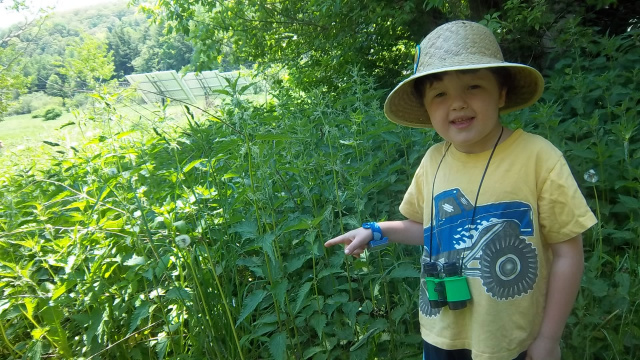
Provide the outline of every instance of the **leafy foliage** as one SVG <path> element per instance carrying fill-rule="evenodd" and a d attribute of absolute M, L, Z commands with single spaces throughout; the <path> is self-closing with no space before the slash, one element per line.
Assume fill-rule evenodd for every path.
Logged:
<path fill-rule="evenodd" d="M 45 110 L 43 116 L 44 120 L 54 120 L 58 118 L 62 115 L 62 111 L 58 108 L 53 107 Z"/>
<path fill-rule="evenodd" d="M 402 64 L 410 60 L 414 45 L 429 27 L 424 24 L 435 24 L 444 17 L 436 11 L 429 12 L 421 11 L 424 1 L 405 1 L 400 4 L 388 1 L 351 2 L 345 1 L 316 1 L 312 2 L 259 0 L 255 1 L 182 1 L 172 2 L 158 1 L 158 6 L 154 7 L 143 5 L 142 9 L 153 16 L 157 22 L 166 23 L 168 29 L 185 35 L 195 48 L 194 62 L 198 69 L 216 68 L 225 60 L 235 64 L 257 63 L 263 67 L 279 64 L 287 68 L 293 81 L 304 89 L 327 87 L 333 90 L 339 89 L 349 79 L 348 66 L 358 65 L 384 87 L 388 87 L 400 77 L 404 69 L 400 66 L 389 64 Z"/>
<path fill-rule="evenodd" d="M 66 49 L 65 61 L 61 70 L 62 74 L 67 76 L 68 80 L 72 83 L 78 83 L 73 87 L 94 89 L 97 84 L 112 78 L 114 69 L 112 53 L 107 52 L 106 43 L 88 35 L 82 35 L 80 38 L 75 40 L 70 47 Z"/>
<path fill-rule="evenodd" d="M 640 18 L 640 7 L 632 0 L 597 0 L 582 2 L 567 0 L 495 0 L 453 1 L 433 0 L 387 1 L 381 0 L 361 2 L 322 0 L 308 2 L 255 0 L 251 1 L 158 1 L 152 4 L 135 0 L 131 2 L 137 5 L 157 23 L 164 24 L 168 31 L 184 35 L 195 48 L 193 63 L 200 71 L 220 67 L 226 62 L 236 66 L 256 64 L 259 70 L 274 66 L 281 66 L 289 72 L 291 83 L 303 90 L 326 88 L 336 94 L 336 99 L 341 98 L 340 89 L 350 78 L 350 66 L 358 66 L 373 78 L 377 88 L 389 90 L 412 70 L 411 63 L 415 46 L 427 33 L 444 22 L 458 19 L 483 20 L 496 31 L 507 59 L 540 67 L 547 65 L 548 44 L 563 34 L 558 30 L 567 19 L 580 19 L 588 23 L 601 25 L 600 35 L 616 28 L 616 33 L 637 25 Z M 615 8 L 627 10 L 621 18 Z"/>
<path fill-rule="evenodd" d="M 325 101 L 321 92 L 302 99 L 281 91 L 278 103 L 252 105 L 239 97 L 251 87 L 230 83 L 228 103 L 217 116 L 189 117 L 189 124 L 178 137 L 169 137 L 157 128 L 157 135 L 142 137 L 123 129 L 98 137 L 82 147 L 51 153 L 61 157 L 29 176 L 18 167 L 15 173 L 4 175 L 0 186 L 6 195 L 1 204 L 3 245 L 10 258 L 3 258 L 1 286 L 6 303 L 0 315 L 10 345 L 3 357 L 17 356 L 42 339 L 42 353 L 63 353 L 69 346 L 76 355 L 139 358 L 151 350 L 160 358 L 188 352 L 194 357 L 254 358 L 308 353 L 309 357 L 337 358 L 355 345 L 354 353 L 363 358 L 373 349 L 373 339 L 381 342 L 379 350 L 397 358 L 420 350 L 399 345 L 418 342 L 418 336 L 397 337 L 418 325 L 415 318 L 405 316 L 407 323 L 388 320 L 389 310 L 416 299 L 405 279 L 385 279 L 383 272 L 376 270 L 383 262 L 394 268 L 392 256 L 416 256 L 415 250 L 398 248 L 380 258 L 375 269 L 367 261 L 346 262 L 342 253 L 324 250 L 322 244 L 326 237 L 376 213 L 398 216 L 391 203 L 409 182 L 419 151 L 410 159 L 403 156 L 413 146 L 426 146 L 417 133 L 399 129 L 384 120 L 379 112 L 369 112 L 381 94 L 370 91 L 372 84 L 355 71 L 352 98 L 335 108 Z M 47 305 L 63 311 L 60 328 L 50 327 L 41 314 Z M 378 185 L 380 199 L 361 196 L 370 181 Z M 184 247 L 174 241 L 179 234 L 189 235 L 192 243 Z M 108 117 L 115 98 L 102 97 Z M 28 318 L 18 310 L 23 306 L 32 309 Z M 387 156 L 376 156 L 373 146 L 386 152 Z M 16 191 L 26 185 L 33 189 L 27 194 Z M 385 287 L 373 292 L 367 289 L 374 284 Z M 50 141 L 47 146 L 57 150 L 63 147 Z M 326 104 L 309 111 L 309 104 Z M 370 165 L 386 171 L 374 173 Z M 393 151 L 391 144 L 402 145 Z"/>
<path fill-rule="evenodd" d="M 25 92 L 30 80 L 29 77 L 25 76 L 21 71 L 25 63 L 25 59 L 29 53 L 29 49 L 15 39 L 16 34 L 11 32 L 0 36 L 0 122 L 4 114 L 13 103 L 17 95 Z"/>
<path fill-rule="evenodd" d="M 193 50 L 190 44 L 186 43 L 183 36 L 163 33 L 163 27 L 149 25 L 145 16 L 137 15 L 133 9 L 127 9 L 125 4 L 121 3 L 51 15 L 27 26 L 15 25 L 0 31 L 0 76 L 2 95 L 0 112 L 19 112 L 9 106 L 19 102 L 18 94 L 45 91 L 52 96 L 61 97 L 66 102 L 78 93 L 86 92 L 100 82 L 110 80 L 114 77 L 121 79 L 126 75 L 136 72 L 149 72 L 161 70 L 180 70 L 189 64 Z"/>

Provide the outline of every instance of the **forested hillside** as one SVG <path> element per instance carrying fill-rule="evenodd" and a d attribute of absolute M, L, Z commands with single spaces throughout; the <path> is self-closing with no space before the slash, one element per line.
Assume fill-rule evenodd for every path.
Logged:
<path fill-rule="evenodd" d="M 21 83 L 13 82 L 16 90 L 12 93 L 3 93 L 0 103 L 13 103 L 7 114 L 29 113 L 34 109 L 33 98 L 42 98 L 42 96 L 27 94 L 40 93 L 62 99 L 62 107 L 83 105 L 86 101 L 86 93 L 94 89 L 95 85 L 113 80 L 124 81 L 124 75 L 169 70 L 179 71 L 191 63 L 193 47 L 185 41 L 182 35 L 166 34 L 164 26 L 151 25 L 146 16 L 137 13 L 135 8 L 129 8 L 125 1 L 101 6 L 51 14 L 41 21 L 36 21 L 24 29 L 20 23 L 0 31 L 3 51 L 0 56 L 12 60 L 11 67 L 14 76 L 22 79 Z M 27 97 L 20 101 L 20 94 Z M 14 59 L 10 53 L 18 57 Z"/>

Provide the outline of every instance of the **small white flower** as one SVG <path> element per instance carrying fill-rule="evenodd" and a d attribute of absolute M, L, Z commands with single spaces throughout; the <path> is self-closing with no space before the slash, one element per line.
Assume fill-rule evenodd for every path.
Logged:
<path fill-rule="evenodd" d="M 584 173 L 584 179 L 589 182 L 593 183 L 597 182 L 599 178 L 595 170 L 593 169 L 591 169 Z"/>
<path fill-rule="evenodd" d="M 190 237 L 187 235 L 180 235 L 175 238 L 175 241 L 178 247 L 182 249 L 186 248 L 190 243 Z"/>
<path fill-rule="evenodd" d="M 147 188 L 146 186 L 141 186 L 140 188 L 136 190 L 136 192 L 138 196 L 142 197 L 144 196 L 144 192 L 148 189 Z"/>
<path fill-rule="evenodd" d="M 118 174 L 118 170 L 115 168 L 112 167 L 105 170 L 105 172 L 110 176 L 114 176 Z"/>

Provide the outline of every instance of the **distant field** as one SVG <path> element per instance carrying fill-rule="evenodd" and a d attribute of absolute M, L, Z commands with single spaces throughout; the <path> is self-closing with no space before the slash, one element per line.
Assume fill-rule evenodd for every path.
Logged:
<path fill-rule="evenodd" d="M 59 142 L 63 145 L 74 146 L 95 136 L 105 124 L 97 124 L 87 120 L 88 115 L 80 111 L 83 126 L 82 131 L 78 125 L 78 121 L 72 113 L 65 112 L 60 118 L 48 122 L 41 118 L 32 118 L 31 114 L 7 116 L 4 121 L 0 121 L 0 139 L 4 144 L 3 153 L 26 154 L 37 156 L 34 152 L 45 141 Z M 155 105 L 123 104 L 117 108 L 117 114 L 131 124 L 139 122 L 149 125 L 158 119 L 160 110 Z M 167 117 L 171 118 L 170 122 L 175 124 L 184 121 L 184 111 L 182 105 L 177 103 L 167 107 Z M 265 101 L 265 94 L 252 94 L 243 96 L 253 101 L 258 102 Z M 197 117 L 203 112 L 193 107 L 192 111 Z M 200 108 L 207 108 L 203 100 L 195 105 Z M 76 123 L 64 127 L 62 126 L 71 122 Z M 215 113 L 210 107 L 215 105 L 209 105 L 209 110 Z"/>
<path fill-rule="evenodd" d="M 27 114 L 8 117 L 0 123 L 0 140 L 7 146 L 14 146 L 22 144 L 26 142 L 39 141 L 51 136 L 57 132 L 56 130 L 69 121 L 74 121 L 73 114 L 65 113 L 58 119 L 50 121 L 45 121 L 41 118 L 32 118 L 31 114 Z M 70 127 L 60 130 L 61 131 L 70 131 Z"/>
<path fill-rule="evenodd" d="M 70 141 L 78 138 L 82 135 L 77 124 L 77 120 L 72 113 L 65 113 L 60 118 L 50 121 L 46 121 L 41 118 L 32 118 L 31 114 L 18 115 L 5 117 L 5 120 L 0 122 L 0 139 L 7 148 L 21 146 L 27 146 L 47 140 L 55 141 L 62 139 Z M 127 106 L 117 110 L 120 115 L 135 119 L 142 117 L 146 119 L 151 119 L 155 118 L 154 110 L 152 106 Z M 179 116 L 182 112 L 182 107 L 178 106 L 173 106 L 168 108 L 169 115 Z M 70 122 L 75 122 L 76 125 L 67 126 L 61 129 L 61 127 Z M 91 129 L 90 122 L 85 121 L 85 126 Z"/>

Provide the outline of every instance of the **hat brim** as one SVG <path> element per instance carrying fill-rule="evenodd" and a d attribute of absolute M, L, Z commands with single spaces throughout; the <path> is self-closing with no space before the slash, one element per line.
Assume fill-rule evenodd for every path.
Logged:
<path fill-rule="evenodd" d="M 442 68 L 432 71 L 421 72 L 413 75 L 402 82 L 390 93 L 385 102 L 384 113 L 390 120 L 398 124 L 411 127 L 422 128 L 432 127 L 431 121 L 423 102 L 414 89 L 414 83 L 416 79 L 432 74 L 450 71 L 481 69 L 500 67 L 508 67 L 513 75 L 511 85 L 507 90 L 505 104 L 500 110 L 500 115 L 525 108 L 536 102 L 542 94 L 544 89 L 544 80 L 541 74 L 535 69 L 526 65 L 506 62 L 497 63 L 468 65 Z"/>

